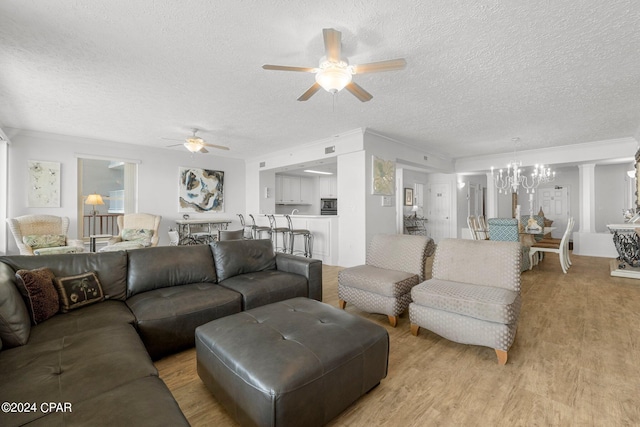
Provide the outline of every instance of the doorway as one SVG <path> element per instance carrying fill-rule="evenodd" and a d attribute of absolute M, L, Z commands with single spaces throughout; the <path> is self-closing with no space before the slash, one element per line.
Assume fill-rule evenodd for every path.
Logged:
<path fill-rule="evenodd" d="M 114 159 L 92 158 L 78 158 L 78 218 L 82 218 L 78 223 L 78 236 L 88 242 L 90 235 L 117 235 L 119 231 L 117 227 L 117 216 L 124 214 L 137 212 L 137 163 L 133 162 Z M 101 196 L 97 199 L 95 195 Z M 94 196 L 89 198 L 89 194 Z"/>
<path fill-rule="evenodd" d="M 428 227 L 429 236 L 433 239 L 436 244 L 441 240 L 450 237 L 451 196 L 451 185 L 447 183 L 434 183 L 428 185 L 429 203 L 426 212 L 429 226 Z"/>
<path fill-rule="evenodd" d="M 566 228 L 570 211 L 569 200 L 569 186 L 551 186 L 549 187 L 539 187 L 537 191 L 537 205 L 542 208 L 546 218 L 553 221 L 552 226 L 556 228 L 552 232 L 552 237 L 557 238 L 561 238 Z"/>

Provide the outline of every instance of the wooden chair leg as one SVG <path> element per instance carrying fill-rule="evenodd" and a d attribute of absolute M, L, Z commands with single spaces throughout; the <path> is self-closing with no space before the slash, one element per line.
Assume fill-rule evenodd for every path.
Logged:
<path fill-rule="evenodd" d="M 419 325 L 411 323 L 411 332 L 414 336 L 418 336 L 419 331 L 420 327 Z"/>
<path fill-rule="evenodd" d="M 395 328 L 397 324 L 398 316 L 394 316 L 388 315 L 388 319 L 391 326 Z"/>
<path fill-rule="evenodd" d="M 340 309 L 344 309 L 346 306 L 346 301 L 344 300 L 339 299 L 339 307 Z"/>
<path fill-rule="evenodd" d="M 499 365 L 505 365 L 507 361 L 508 356 L 506 351 L 495 349 L 495 350 L 498 360 Z"/>

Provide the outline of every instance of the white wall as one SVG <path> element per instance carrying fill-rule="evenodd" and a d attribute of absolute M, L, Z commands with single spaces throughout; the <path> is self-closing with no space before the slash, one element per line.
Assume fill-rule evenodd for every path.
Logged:
<path fill-rule="evenodd" d="M 70 217 L 71 222 L 69 235 L 74 239 L 77 235 L 77 158 L 85 154 L 109 158 L 139 161 L 138 172 L 138 211 L 157 214 L 163 217 L 160 227 L 160 245 L 168 245 L 168 229 L 175 226 L 175 220 L 181 218 L 182 213 L 178 213 L 178 167 L 198 167 L 225 171 L 224 193 L 225 197 L 225 212 L 216 214 L 190 214 L 191 218 L 204 217 L 213 217 L 234 220 L 229 228 L 239 228 L 237 213 L 245 212 L 245 194 L 246 170 L 244 160 L 221 157 L 214 154 L 199 155 L 180 150 L 156 149 L 107 141 L 99 141 L 60 135 L 19 131 L 14 132 L 10 137 L 9 166 L 8 217 L 13 217 L 28 214 L 47 214 Z M 27 160 L 41 160 L 61 163 L 61 208 L 26 208 Z M 8 236 L 8 253 L 19 253 L 9 231 Z"/>
<path fill-rule="evenodd" d="M 615 224 L 624 222 L 623 211 L 626 207 L 626 203 L 627 175 L 626 173 L 629 168 L 629 164 L 616 164 L 614 165 L 597 165 L 595 169 L 595 198 L 597 201 L 595 212 L 595 231 L 599 233 L 609 233 L 606 224 Z"/>

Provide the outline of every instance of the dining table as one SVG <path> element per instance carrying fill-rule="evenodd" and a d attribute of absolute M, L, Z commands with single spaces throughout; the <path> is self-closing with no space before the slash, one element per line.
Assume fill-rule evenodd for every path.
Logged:
<path fill-rule="evenodd" d="M 546 235 L 556 229 L 556 227 L 544 227 L 543 229 L 537 228 L 530 228 L 526 227 L 519 232 L 520 236 L 521 243 L 528 246 L 532 246 L 536 243 L 535 236 L 538 235 Z"/>
<path fill-rule="evenodd" d="M 213 241 L 218 230 L 226 230 L 231 221 L 226 219 L 209 219 L 203 218 L 201 219 L 179 219 L 175 221 L 177 225 L 177 229 L 179 236 L 178 245 L 183 245 L 206 244 Z"/>

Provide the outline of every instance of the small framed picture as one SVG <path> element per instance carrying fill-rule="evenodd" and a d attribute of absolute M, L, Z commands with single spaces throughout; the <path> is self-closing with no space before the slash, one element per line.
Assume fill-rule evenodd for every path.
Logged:
<path fill-rule="evenodd" d="M 404 205 L 407 206 L 412 206 L 413 204 L 413 189 L 411 188 L 404 188 Z"/>

